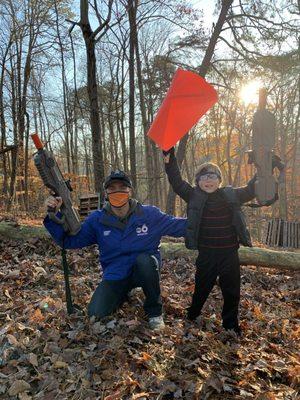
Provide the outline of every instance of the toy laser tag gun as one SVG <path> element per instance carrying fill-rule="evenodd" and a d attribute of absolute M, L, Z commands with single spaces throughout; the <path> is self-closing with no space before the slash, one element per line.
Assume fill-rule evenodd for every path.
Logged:
<path fill-rule="evenodd" d="M 254 163 L 257 170 L 257 178 L 255 182 L 255 194 L 258 202 L 261 206 L 273 204 L 278 198 L 278 185 L 273 174 L 274 165 L 282 172 L 284 165 L 277 156 L 274 155 L 273 150 L 275 143 L 275 117 L 270 111 L 266 110 L 266 102 L 267 96 L 266 89 L 259 89 L 259 104 L 258 109 L 254 115 L 252 125 L 252 150 L 249 154 L 249 163 Z"/>
<path fill-rule="evenodd" d="M 61 219 L 57 217 L 53 208 L 48 208 L 48 214 L 50 219 L 61 225 L 66 233 L 72 235 L 76 235 L 81 227 L 79 215 L 72 205 L 70 193 L 72 190 L 69 180 L 65 180 L 54 157 L 51 152 L 44 148 L 44 146 L 39 137 L 38 134 L 32 134 L 31 136 L 37 150 L 38 150 L 34 157 L 34 163 L 46 187 L 47 187 L 53 192 L 54 196 L 58 196 L 62 198 L 62 204 L 61 209 L 62 217 Z"/>

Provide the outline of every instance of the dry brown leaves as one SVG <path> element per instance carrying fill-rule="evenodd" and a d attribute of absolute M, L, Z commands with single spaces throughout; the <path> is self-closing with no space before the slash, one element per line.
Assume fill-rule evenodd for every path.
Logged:
<path fill-rule="evenodd" d="M 0 245 L 1 306 L 0 313 L 0 399 L 40 399 L 44 400 L 63 399 L 103 399 L 107 400 L 132 399 L 217 399 L 292 400 L 297 398 L 300 370 L 297 345 L 299 338 L 299 295 L 296 276 L 263 269 L 243 268 L 242 283 L 241 322 L 245 333 L 240 340 L 224 332 L 220 325 L 220 315 L 222 300 L 219 288 L 215 288 L 206 305 L 201 321 L 191 324 L 184 319 L 185 309 L 189 303 L 193 288 L 194 266 L 187 260 L 180 259 L 165 262 L 162 274 L 162 287 L 167 327 L 163 333 L 155 334 L 148 329 L 141 305 L 143 297 L 141 292 L 135 293 L 119 312 L 102 322 L 90 322 L 85 315 L 85 310 L 91 295 L 99 280 L 99 271 L 95 249 L 91 249 L 69 252 L 72 274 L 70 278 L 75 302 L 83 308 L 84 315 L 67 316 L 64 302 L 64 288 L 59 251 L 50 240 L 33 240 L 24 242 L 3 241 Z"/>

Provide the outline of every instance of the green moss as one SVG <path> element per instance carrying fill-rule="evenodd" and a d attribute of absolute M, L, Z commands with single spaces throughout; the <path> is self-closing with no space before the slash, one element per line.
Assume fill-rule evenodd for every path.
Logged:
<path fill-rule="evenodd" d="M 15 239 L 21 239 L 26 240 L 31 238 L 40 237 L 48 237 L 49 235 L 46 230 L 43 226 L 35 226 L 19 225 L 15 226 L 13 223 L 9 222 L 0 222 L 0 238 Z"/>

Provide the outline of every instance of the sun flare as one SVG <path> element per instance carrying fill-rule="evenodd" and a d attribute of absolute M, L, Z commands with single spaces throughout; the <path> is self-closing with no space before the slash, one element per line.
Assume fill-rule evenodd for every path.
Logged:
<path fill-rule="evenodd" d="M 259 95 L 259 90 L 262 86 L 262 82 L 259 80 L 252 80 L 243 86 L 240 91 L 239 94 L 240 99 L 242 100 L 245 105 L 249 105 L 251 103 L 258 103 Z"/>

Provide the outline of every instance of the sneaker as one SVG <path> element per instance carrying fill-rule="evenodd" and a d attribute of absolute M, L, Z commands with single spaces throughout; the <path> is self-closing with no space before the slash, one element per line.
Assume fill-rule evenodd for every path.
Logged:
<path fill-rule="evenodd" d="M 155 330 L 157 331 L 162 330 L 165 328 L 164 320 L 162 315 L 158 316 L 149 318 L 149 323 L 150 329 Z"/>

